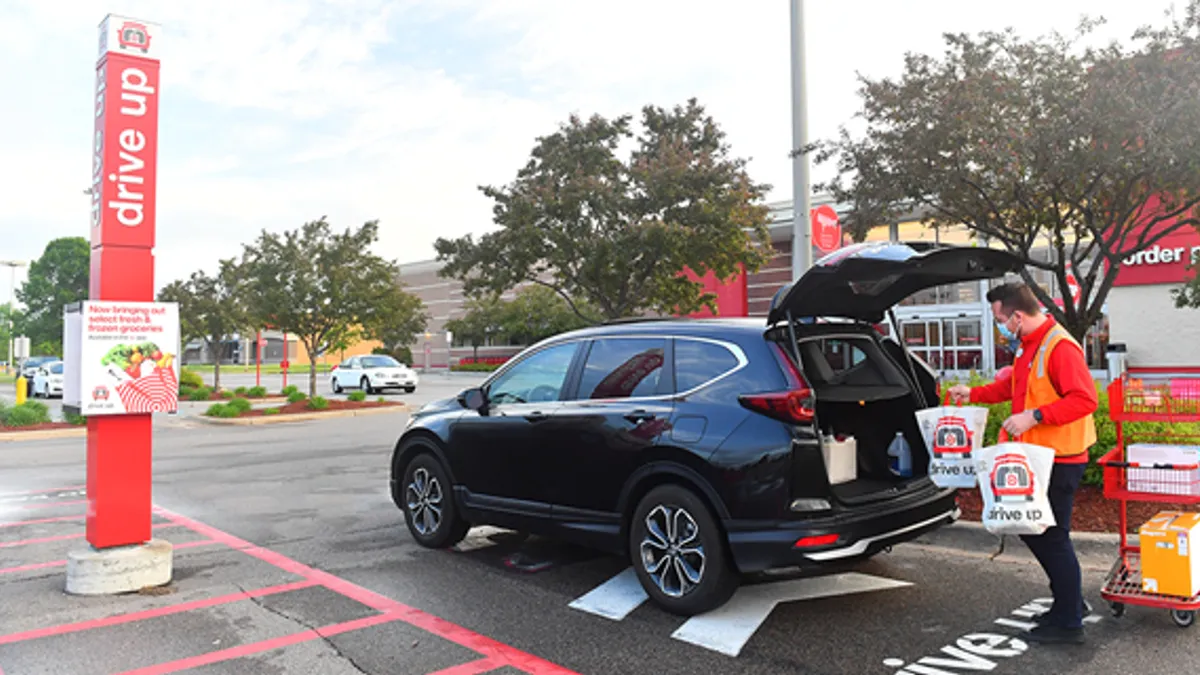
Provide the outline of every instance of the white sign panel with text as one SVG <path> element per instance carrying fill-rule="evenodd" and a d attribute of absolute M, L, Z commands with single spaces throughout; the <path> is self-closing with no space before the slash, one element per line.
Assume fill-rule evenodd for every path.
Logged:
<path fill-rule="evenodd" d="M 84 301 L 81 305 L 77 326 L 80 332 L 77 364 L 66 363 L 68 371 L 76 368 L 79 375 L 79 408 L 82 415 L 118 415 L 177 411 L 178 400 L 180 332 L 178 305 L 173 303 L 101 301 Z"/>

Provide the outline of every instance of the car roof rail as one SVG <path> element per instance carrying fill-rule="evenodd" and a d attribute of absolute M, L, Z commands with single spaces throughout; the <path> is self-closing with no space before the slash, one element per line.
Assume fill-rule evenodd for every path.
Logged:
<path fill-rule="evenodd" d="M 645 317 L 626 317 L 604 321 L 601 325 L 616 325 L 655 322 L 686 321 L 687 317 L 663 316 L 647 316 Z"/>

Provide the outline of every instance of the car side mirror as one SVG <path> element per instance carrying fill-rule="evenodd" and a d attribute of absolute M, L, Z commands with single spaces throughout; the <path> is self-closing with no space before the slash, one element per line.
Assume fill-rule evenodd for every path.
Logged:
<path fill-rule="evenodd" d="M 487 400 L 483 388 L 473 388 L 465 390 L 459 394 L 458 400 L 463 407 L 471 410 L 480 411 L 486 406 Z"/>

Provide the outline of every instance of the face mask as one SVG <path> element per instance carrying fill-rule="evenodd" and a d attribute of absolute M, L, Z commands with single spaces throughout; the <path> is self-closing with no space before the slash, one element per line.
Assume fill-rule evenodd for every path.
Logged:
<path fill-rule="evenodd" d="M 1006 322 L 997 322 L 997 329 L 1006 341 L 1006 348 L 1011 352 L 1016 352 L 1019 346 L 1019 339 L 1015 332 L 1009 329 Z"/>

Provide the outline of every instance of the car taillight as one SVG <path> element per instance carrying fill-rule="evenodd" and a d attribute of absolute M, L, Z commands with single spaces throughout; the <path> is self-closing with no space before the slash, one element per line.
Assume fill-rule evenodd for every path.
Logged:
<path fill-rule="evenodd" d="M 838 534 L 823 535 L 803 537 L 795 542 L 794 548 L 808 548 L 831 545 L 837 542 L 839 538 Z"/>
<path fill-rule="evenodd" d="M 777 343 L 770 344 L 787 380 L 788 391 L 742 395 L 739 399 L 742 405 L 750 409 L 783 421 L 798 424 L 813 422 L 815 415 L 815 402 L 812 391 L 792 361 Z"/>

